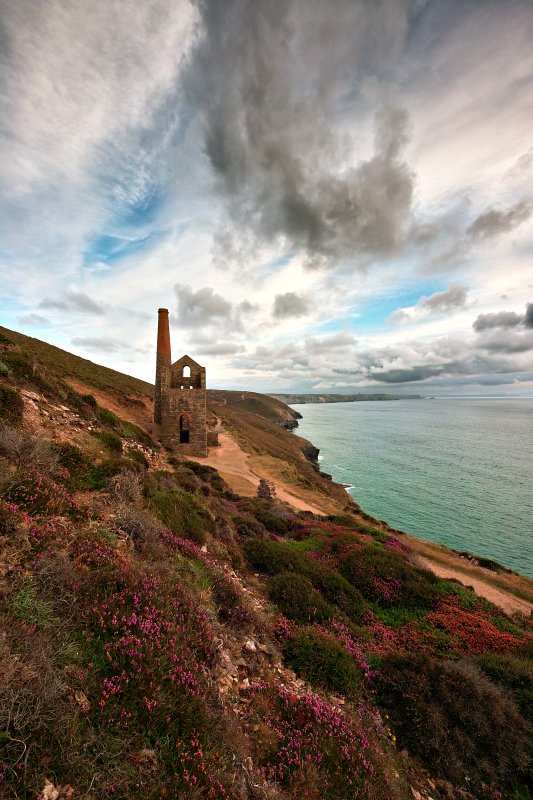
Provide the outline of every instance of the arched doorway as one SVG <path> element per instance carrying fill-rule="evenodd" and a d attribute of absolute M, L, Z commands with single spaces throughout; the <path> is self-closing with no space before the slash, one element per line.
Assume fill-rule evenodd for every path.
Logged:
<path fill-rule="evenodd" d="M 190 432 L 189 431 L 190 419 L 188 415 L 182 414 L 179 418 L 179 426 L 180 444 L 188 444 Z"/>

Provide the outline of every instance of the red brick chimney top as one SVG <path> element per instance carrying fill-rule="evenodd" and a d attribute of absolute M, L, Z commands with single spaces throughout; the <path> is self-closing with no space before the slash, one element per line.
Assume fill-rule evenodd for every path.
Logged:
<path fill-rule="evenodd" d="M 158 311 L 158 325 L 157 348 L 157 354 L 171 356 L 169 324 L 169 314 L 168 309 L 160 308 Z"/>

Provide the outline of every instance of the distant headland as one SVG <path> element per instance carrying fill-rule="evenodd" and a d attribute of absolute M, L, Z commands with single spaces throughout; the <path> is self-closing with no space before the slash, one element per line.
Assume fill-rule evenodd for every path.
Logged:
<path fill-rule="evenodd" d="M 269 394 L 270 397 L 290 405 L 295 404 L 324 403 L 354 402 L 371 401 L 390 401 L 404 399 L 413 399 L 420 400 L 425 397 L 417 394 L 399 395 L 380 393 L 334 394 L 317 394 L 313 393 L 305 394 L 289 393 L 285 394 L 281 393 Z"/>

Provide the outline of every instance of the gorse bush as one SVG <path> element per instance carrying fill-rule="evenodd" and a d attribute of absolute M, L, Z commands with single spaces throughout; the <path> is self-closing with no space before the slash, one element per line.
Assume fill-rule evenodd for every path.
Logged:
<path fill-rule="evenodd" d="M 24 404 L 21 396 L 19 392 L 5 385 L 0 384 L 0 425 L 20 425 L 23 418 Z"/>
<path fill-rule="evenodd" d="M 467 662 L 436 661 L 420 654 L 406 657 L 392 656 L 382 660 L 377 681 L 378 701 L 388 712 L 400 747 L 417 754 L 435 774 L 459 785 L 479 786 L 483 783 L 493 786 L 512 786 L 515 780 L 526 773 L 531 757 L 528 725 L 507 693 L 489 681 L 477 667 Z"/>
<path fill-rule="evenodd" d="M 259 508 L 254 511 L 255 518 L 270 532 L 282 536 L 286 535 L 289 530 L 289 526 L 285 520 L 273 512 L 267 509 L 261 509 Z"/>
<path fill-rule="evenodd" d="M 313 627 L 302 627 L 297 629 L 284 641 L 284 654 L 287 662 L 297 674 L 309 681 L 312 685 L 326 688 L 332 691 L 344 693 L 349 696 L 357 693 L 361 685 L 363 674 L 344 646 L 330 634 L 322 632 Z"/>
<path fill-rule="evenodd" d="M 270 598 L 284 615 L 290 619 L 302 623 L 322 622 L 333 617 L 334 613 L 332 608 L 313 587 L 308 579 L 296 573 L 281 573 L 268 581 L 267 591 Z"/>
<path fill-rule="evenodd" d="M 82 401 L 87 405 L 93 408 L 93 409 L 97 409 L 98 405 L 96 400 L 92 394 L 84 394 L 80 395 Z"/>

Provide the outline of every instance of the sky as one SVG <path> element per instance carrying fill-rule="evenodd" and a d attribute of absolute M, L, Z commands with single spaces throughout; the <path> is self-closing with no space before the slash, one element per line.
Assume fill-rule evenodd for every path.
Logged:
<path fill-rule="evenodd" d="M 533 2 L 527 0 L 240 0 L 0 0 L 0 323 L 115 369 L 154 382 L 157 308 L 170 309 L 173 359 L 187 353 L 207 367 L 208 386 L 262 391 L 414 393 L 428 395 L 533 395 Z"/>

